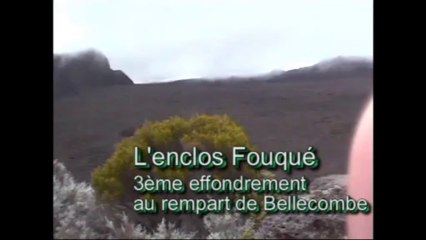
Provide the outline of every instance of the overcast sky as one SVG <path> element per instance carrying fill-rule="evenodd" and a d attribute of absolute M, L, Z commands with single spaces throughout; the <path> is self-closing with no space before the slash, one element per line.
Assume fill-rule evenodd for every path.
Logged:
<path fill-rule="evenodd" d="M 286 70 L 311 65 L 319 61 L 337 56 L 354 56 L 373 57 L 373 0 L 367 0 L 211 0 L 68 0 L 54 0 L 54 53 L 74 52 L 90 48 L 98 49 L 108 57 L 113 69 L 121 69 L 136 82 L 148 82 L 187 78 L 259 74 L 279 69 Z"/>

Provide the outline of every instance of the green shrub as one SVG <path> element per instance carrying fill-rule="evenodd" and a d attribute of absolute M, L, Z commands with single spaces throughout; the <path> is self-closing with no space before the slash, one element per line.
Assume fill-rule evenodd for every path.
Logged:
<path fill-rule="evenodd" d="M 99 167 L 93 172 L 92 179 L 92 184 L 98 195 L 104 199 L 109 200 L 130 200 L 136 194 L 132 187 L 133 185 L 133 177 L 138 174 L 154 177 L 159 177 L 180 178 L 186 183 L 191 179 L 200 176 L 200 172 L 204 172 L 204 174 L 211 174 L 215 177 L 219 178 L 224 177 L 231 178 L 243 175 L 246 177 L 260 177 L 259 171 L 244 166 L 239 170 L 235 169 L 228 161 L 227 168 L 207 170 L 203 169 L 174 169 L 170 168 L 164 169 L 155 168 L 138 170 L 134 167 L 134 150 L 135 146 L 139 147 L 143 152 L 144 160 L 148 155 L 146 151 L 148 145 L 158 151 L 175 151 L 179 152 L 191 150 L 194 145 L 202 150 L 210 152 L 217 151 L 221 151 L 231 158 L 232 147 L 237 146 L 245 146 L 251 150 L 255 149 L 243 128 L 226 115 L 198 115 L 189 119 L 185 119 L 180 117 L 173 117 L 164 121 L 154 122 L 147 122 L 135 132 L 134 136 L 125 139 L 117 145 L 115 153 L 111 157 L 104 165 Z"/>

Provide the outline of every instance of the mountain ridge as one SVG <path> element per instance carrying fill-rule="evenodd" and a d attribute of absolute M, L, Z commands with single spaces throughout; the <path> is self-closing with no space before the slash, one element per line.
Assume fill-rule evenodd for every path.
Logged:
<path fill-rule="evenodd" d="M 328 78 L 343 78 L 352 77 L 354 74 L 369 77 L 373 75 L 373 62 L 371 59 L 360 57 L 351 57 L 337 56 L 337 57 L 324 60 L 310 66 L 287 70 L 278 70 L 280 69 L 273 70 L 267 73 L 249 76 L 235 76 L 219 78 L 203 78 L 181 79 L 167 82 L 170 83 L 180 83 L 192 81 L 249 81 L 253 80 L 258 81 L 279 81 L 293 79 L 291 80 L 301 79 L 301 80 L 314 77 L 319 79 Z"/>
<path fill-rule="evenodd" d="M 257 81 L 275 81 L 305 79 L 315 77 L 319 79 L 324 78 L 345 78 L 354 74 L 359 74 L 372 77 L 373 63 L 372 59 L 362 57 L 350 56 L 339 56 L 321 61 L 313 65 L 294 69 L 286 70 L 275 69 L 267 73 L 245 76 L 235 76 L 211 78 L 209 77 L 201 77 L 186 79 L 179 79 L 160 82 L 136 83 L 131 79 L 121 70 L 112 70 L 108 58 L 102 53 L 95 49 L 88 49 L 74 53 L 54 54 L 54 96 L 65 96 L 76 95 L 83 91 L 90 89 L 115 85 L 149 84 L 182 83 L 190 81 Z"/>
<path fill-rule="evenodd" d="M 54 69 L 53 73 L 54 91 L 54 96 L 58 97 L 78 95 L 82 92 L 95 88 L 116 85 L 131 85 L 135 83 L 121 70 L 112 70 L 108 59 L 104 54 L 94 49 L 90 49 L 81 52 L 70 54 L 54 54 Z"/>

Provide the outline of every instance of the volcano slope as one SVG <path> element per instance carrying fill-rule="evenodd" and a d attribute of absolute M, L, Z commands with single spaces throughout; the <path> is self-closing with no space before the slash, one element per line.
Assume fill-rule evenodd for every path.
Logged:
<path fill-rule="evenodd" d="M 187 117 L 197 114 L 228 114 L 245 128 L 256 146 L 262 151 L 305 151 L 309 145 L 317 148 L 321 161 L 319 170 L 295 172 L 293 176 L 303 175 L 313 178 L 330 174 L 346 174 L 350 142 L 356 123 L 365 104 L 372 93 L 372 71 L 357 69 L 352 71 L 336 74 L 326 74 L 313 71 L 293 72 L 289 75 L 275 75 L 271 78 L 259 80 L 255 78 L 245 79 L 213 81 L 205 80 L 192 80 L 151 84 L 113 85 L 81 93 L 73 96 L 54 99 L 54 157 L 61 160 L 79 181 L 90 181 L 90 175 L 94 168 L 104 163 L 113 153 L 115 144 L 125 137 L 131 135 L 134 129 L 140 126 L 147 120 L 161 120 L 176 115 Z M 286 175 L 277 172 L 277 177 Z"/>

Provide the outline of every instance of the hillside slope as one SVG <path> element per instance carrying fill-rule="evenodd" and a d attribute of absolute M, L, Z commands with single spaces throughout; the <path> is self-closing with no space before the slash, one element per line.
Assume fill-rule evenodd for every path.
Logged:
<path fill-rule="evenodd" d="M 372 93 L 372 71 L 359 70 L 338 76 L 304 72 L 303 79 L 298 74 L 283 78 L 279 76 L 267 81 L 189 81 L 170 83 L 111 86 L 98 89 L 72 97 L 56 99 L 54 105 L 54 156 L 64 162 L 79 180 L 89 180 L 91 171 L 96 167 L 104 163 L 113 152 L 115 144 L 147 120 L 160 120 L 176 115 L 188 117 L 198 113 L 228 114 L 245 127 L 254 142 L 260 150 L 287 151 L 305 150 L 310 145 L 317 147 L 323 164 L 317 172 L 302 172 L 307 176 L 317 176 L 329 174 L 346 174 L 347 158 L 351 136 L 362 108 Z"/>

